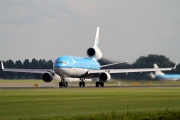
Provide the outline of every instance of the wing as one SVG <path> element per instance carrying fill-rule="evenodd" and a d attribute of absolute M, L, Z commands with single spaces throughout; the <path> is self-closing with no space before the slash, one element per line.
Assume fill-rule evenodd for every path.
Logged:
<path fill-rule="evenodd" d="M 54 70 L 52 69 L 23 69 L 9 68 L 4 68 L 3 62 L 1 62 L 2 70 L 4 71 L 15 72 L 19 72 L 32 73 L 44 73 L 48 71 L 54 73 Z"/>
<path fill-rule="evenodd" d="M 15 72 L 19 72 L 32 73 L 43 73 L 47 72 L 47 71 L 55 73 L 54 72 L 54 70 L 50 69 L 18 69 L 10 68 L 6 68 L 2 70 L 4 71 Z"/>
<path fill-rule="evenodd" d="M 146 72 L 161 71 L 166 71 L 175 70 L 178 63 L 178 61 L 177 61 L 174 67 L 166 68 L 147 68 L 133 69 L 109 69 L 95 70 L 90 70 L 89 69 L 88 74 L 92 74 L 105 72 L 112 73 L 123 73 L 138 72 Z"/>
<path fill-rule="evenodd" d="M 148 68 L 134 69 L 109 69 L 95 70 L 90 70 L 89 69 L 88 74 L 99 73 L 103 72 L 114 73 L 123 73 L 138 72 L 145 72 L 160 71 L 167 71 L 175 69 L 175 67 L 171 68 Z"/>

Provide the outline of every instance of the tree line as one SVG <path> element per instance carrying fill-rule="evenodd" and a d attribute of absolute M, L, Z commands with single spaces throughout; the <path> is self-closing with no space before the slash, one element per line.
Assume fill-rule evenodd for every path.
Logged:
<path fill-rule="evenodd" d="M 171 67 L 175 65 L 175 64 L 166 57 L 162 55 L 151 55 L 151 54 L 147 56 L 142 56 L 137 59 L 134 63 L 130 64 L 126 63 L 110 66 L 105 67 L 102 69 L 119 69 L 144 68 L 152 68 L 154 63 L 157 63 L 159 67 Z M 53 69 L 53 62 L 54 61 L 50 60 L 47 61 L 43 59 L 37 60 L 34 57 L 31 61 L 27 59 L 26 59 L 22 62 L 19 60 L 18 60 L 14 62 L 11 59 L 6 61 L 3 61 L 5 69 L 6 68 L 12 68 L 31 69 Z M 21 73 L 7 72 L 3 72 L 1 68 L 0 70 L 0 78 L 3 79 L 41 79 L 41 74 L 29 73 Z M 111 74 L 112 76 L 112 78 L 121 79 L 134 79 L 138 80 L 145 79 L 149 79 L 148 73 L 146 72 L 142 72 L 144 73 L 131 73 L 125 74 L 127 73 L 115 74 Z M 104 58 L 98 61 L 101 65 L 102 65 L 114 63 L 115 62 Z M 180 74 L 180 64 L 178 64 L 176 70 L 177 71 L 168 71 L 164 73 L 172 73 Z"/>

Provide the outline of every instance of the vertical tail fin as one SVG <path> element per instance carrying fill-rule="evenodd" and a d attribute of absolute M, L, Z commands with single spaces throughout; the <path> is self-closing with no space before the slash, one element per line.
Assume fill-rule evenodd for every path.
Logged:
<path fill-rule="evenodd" d="M 99 40 L 99 27 L 97 27 L 96 36 L 95 37 L 94 46 L 88 49 L 87 52 L 88 57 L 95 59 L 93 60 L 98 60 L 102 58 L 102 53 L 98 46 Z"/>
<path fill-rule="evenodd" d="M 99 38 L 99 29 L 101 28 L 97 27 L 95 40 L 94 43 L 94 48 L 98 48 Z"/>
<path fill-rule="evenodd" d="M 155 71 L 155 75 L 157 76 L 162 75 L 164 75 L 164 73 L 160 71 Z M 159 68 L 157 64 L 154 64 L 154 68 Z"/>

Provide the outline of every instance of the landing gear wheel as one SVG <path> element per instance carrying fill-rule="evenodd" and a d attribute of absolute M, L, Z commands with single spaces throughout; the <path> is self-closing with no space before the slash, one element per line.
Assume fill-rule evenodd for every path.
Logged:
<path fill-rule="evenodd" d="M 96 87 L 99 87 L 99 82 L 96 82 Z"/>
<path fill-rule="evenodd" d="M 83 87 L 85 87 L 85 82 L 82 82 Z"/>
<path fill-rule="evenodd" d="M 85 87 L 85 82 L 79 82 L 79 87 Z"/>
<path fill-rule="evenodd" d="M 100 82 L 100 86 L 103 87 L 104 87 L 104 82 Z"/>
<path fill-rule="evenodd" d="M 68 83 L 66 82 L 65 81 L 63 85 L 65 86 L 63 87 L 66 87 L 68 86 Z"/>
<path fill-rule="evenodd" d="M 59 82 L 59 87 L 63 87 L 63 82 Z"/>
<path fill-rule="evenodd" d="M 68 85 L 68 83 L 66 82 L 59 82 L 59 87 L 67 87 Z"/>
<path fill-rule="evenodd" d="M 96 82 L 96 87 L 100 87 L 98 86 L 104 87 L 104 82 Z"/>
<path fill-rule="evenodd" d="M 79 82 L 79 86 L 80 88 L 82 84 L 80 83 L 82 82 Z"/>
<path fill-rule="evenodd" d="M 61 80 L 61 82 L 59 82 L 59 87 L 67 87 L 68 85 L 67 81 L 66 83 L 65 80 L 66 76 L 60 76 Z"/>

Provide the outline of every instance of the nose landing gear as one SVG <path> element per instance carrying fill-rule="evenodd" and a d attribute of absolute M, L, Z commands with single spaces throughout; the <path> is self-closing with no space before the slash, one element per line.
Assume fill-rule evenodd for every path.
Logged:
<path fill-rule="evenodd" d="M 59 82 L 59 87 L 68 87 L 68 82 Z"/>
<path fill-rule="evenodd" d="M 66 76 L 61 76 L 61 82 L 59 82 L 59 87 L 68 87 L 68 82 L 65 82 L 65 80 Z"/>
<path fill-rule="evenodd" d="M 85 87 L 85 81 L 84 83 L 85 78 L 78 78 L 82 81 L 79 82 L 79 87 Z"/>

